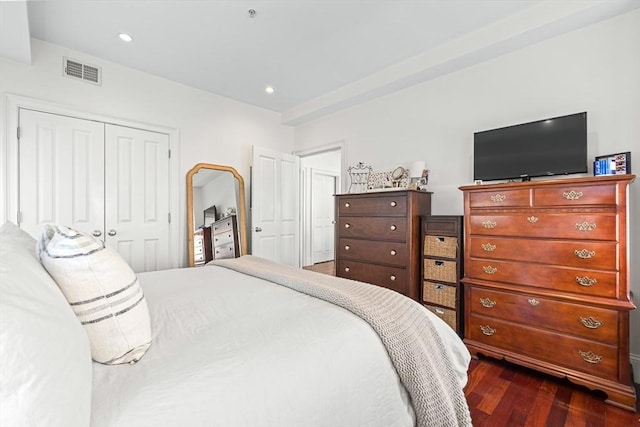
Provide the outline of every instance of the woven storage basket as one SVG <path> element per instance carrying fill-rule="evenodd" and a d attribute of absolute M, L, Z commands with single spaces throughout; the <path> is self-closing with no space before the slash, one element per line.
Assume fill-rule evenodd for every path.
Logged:
<path fill-rule="evenodd" d="M 438 281 L 442 281 L 456 283 L 457 281 L 457 263 L 453 261 L 449 261 L 430 259 L 424 259 L 424 280 L 428 279 Z"/>
<path fill-rule="evenodd" d="M 456 288 L 457 287 L 434 282 L 425 281 L 423 285 L 423 301 L 429 303 L 450 307 L 455 309 L 456 305 Z"/>
<path fill-rule="evenodd" d="M 428 305 L 425 304 L 425 307 L 443 320 L 453 329 L 457 331 L 456 311 L 450 309 Z"/>
<path fill-rule="evenodd" d="M 457 258 L 458 240 L 456 237 L 443 237 L 426 235 L 424 242 L 424 254 L 430 256 L 434 256 L 450 258 Z"/>

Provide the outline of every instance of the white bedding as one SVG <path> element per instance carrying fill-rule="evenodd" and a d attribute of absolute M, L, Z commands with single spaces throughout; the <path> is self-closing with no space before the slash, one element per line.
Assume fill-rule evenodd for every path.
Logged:
<path fill-rule="evenodd" d="M 138 274 L 149 305 L 153 335 L 151 349 L 136 365 L 106 366 L 94 363 L 94 377 L 91 422 L 92 427 L 200 426 L 413 426 L 415 419 L 408 395 L 401 383 L 378 336 L 364 320 L 337 306 L 272 283 L 216 266 Z M 461 342 L 444 322 L 439 322 L 443 337 L 450 343 L 462 386 L 466 380 L 467 359 Z"/>

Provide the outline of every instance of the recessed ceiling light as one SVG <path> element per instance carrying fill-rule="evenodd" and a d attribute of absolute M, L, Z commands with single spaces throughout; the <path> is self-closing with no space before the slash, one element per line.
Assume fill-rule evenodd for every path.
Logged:
<path fill-rule="evenodd" d="M 119 33 L 119 35 L 118 35 L 120 39 L 126 42 L 131 42 L 133 41 L 133 37 L 131 35 L 124 33 Z"/>
<path fill-rule="evenodd" d="M 266 93 L 270 94 L 274 93 L 275 89 L 271 86 L 267 86 L 265 89 Z"/>

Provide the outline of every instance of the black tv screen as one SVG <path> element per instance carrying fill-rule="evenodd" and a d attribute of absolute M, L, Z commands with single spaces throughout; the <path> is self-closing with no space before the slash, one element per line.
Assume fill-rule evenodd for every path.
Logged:
<path fill-rule="evenodd" d="M 575 114 L 474 133 L 474 179 L 486 181 L 521 178 L 526 181 L 531 177 L 535 177 L 587 172 L 587 112 Z"/>

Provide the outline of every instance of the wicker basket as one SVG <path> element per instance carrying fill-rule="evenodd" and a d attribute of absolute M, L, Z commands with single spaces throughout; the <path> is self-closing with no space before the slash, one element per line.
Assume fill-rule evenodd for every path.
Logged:
<path fill-rule="evenodd" d="M 427 280 L 443 281 L 453 283 L 457 283 L 457 263 L 454 261 L 448 261 L 432 259 L 424 259 L 424 279 Z"/>
<path fill-rule="evenodd" d="M 446 322 L 453 330 L 457 331 L 456 311 L 450 309 L 428 305 L 425 304 L 425 307 Z"/>
<path fill-rule="evenodd" d="M 433 282 L 425 281 L 423 285 L 423 301 L 429 303 L 450 307 L 456 309 L 456 287 L 449 285 Z"/>
<path fill-rule="evenodd" d="M 451 258 L 456 258 L 458 247 L 458 239 L 455 237 L 443 237 L 426 235 L 424 242 L 424 255 Z"/>

